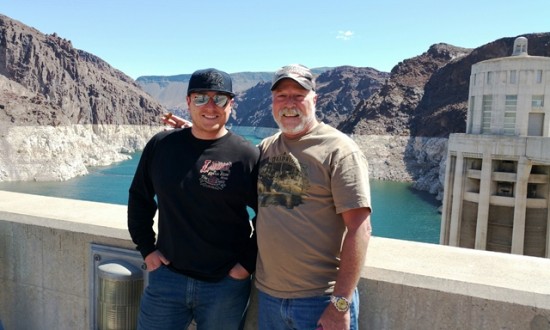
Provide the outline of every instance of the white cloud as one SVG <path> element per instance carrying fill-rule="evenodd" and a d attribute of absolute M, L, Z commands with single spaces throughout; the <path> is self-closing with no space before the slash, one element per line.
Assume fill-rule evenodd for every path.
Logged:
<path fill-rule="evenodd" d="M 338 31 L 338 35 L 336 37 L 337 39 L 341 39 L 345 41 L 350 40 L 352 37 L 354 33 L 354 32 L 347 30 L 349 31 Z"/>

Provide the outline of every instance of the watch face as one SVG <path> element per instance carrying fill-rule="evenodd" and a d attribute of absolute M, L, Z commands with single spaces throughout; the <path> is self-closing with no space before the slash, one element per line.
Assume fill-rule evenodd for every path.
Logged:
<path fill-rule="evenodd" d="M 337 302 L 338 307 L 341 309 L 346 309 L 348 305 L 346 301 L 342 299 L 339 299 Z"/>
<path fill-rule="evenodd" d="M 348 310 L 350 306 L 349 302 L 344 298 L 340 297 L 335 297 L 334 302 L 333 302 L 335 306 L 339 311 L 344 312 Z"/>

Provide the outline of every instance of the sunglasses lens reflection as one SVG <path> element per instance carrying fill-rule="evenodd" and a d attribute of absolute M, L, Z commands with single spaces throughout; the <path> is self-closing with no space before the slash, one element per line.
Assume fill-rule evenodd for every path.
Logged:
<path fill-rule="evenodd" d="M 209 101 L 211 97 L 205 94 L 196 94 L 193 99 L 193 103 L 197 106 L 202 106 L 206 105 Z M 227 103 L 229 99 L 230 98 L 226 95 L 221 94 L 217 94 L 212 97 L 212 98 L 217 107 L 224 107 Z"/>

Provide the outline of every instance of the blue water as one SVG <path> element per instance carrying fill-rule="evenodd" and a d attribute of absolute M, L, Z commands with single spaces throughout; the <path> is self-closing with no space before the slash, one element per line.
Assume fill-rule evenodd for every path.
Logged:
<path fill-rule="evenodd" d="M 432 195 L 412 189 L 410 184 L 397 182 L 371 180 L 371 189 L 373 209 L 372 219 L 373 235 L 376 236 L 439 244 L 440 216 L 438 210 L 439 204 Z M 0 182 L 0 190 L 91 201 L 127 205 L 128 190 L 141 153 L 135 153 L 132 159 L 109 166 L 88 168 L 90 174 L 61 182 Z"/>
<path fill-rule="evenodd" d="M 373 207 L 373 213 L 371 217 L 373 229 L 373 235 L 381 237 L 394 238 L 413 241 L 432 243 L 439 244 L 440 227 L 441 215 L 438 211 L 440 204 L 433 195 L 426 192 L 422 192 L 411 188 L 411 184 L 398 182 L 371 180 L 371 195 Z"/>

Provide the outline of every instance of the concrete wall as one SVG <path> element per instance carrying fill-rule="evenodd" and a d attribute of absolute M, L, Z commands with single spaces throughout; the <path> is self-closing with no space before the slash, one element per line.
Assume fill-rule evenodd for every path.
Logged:
<path fill-rule="evenodd" d="M 359 287 L 361 296 L 361 329 L 550 329 L 550 259 L 527 257 L 374 237 L 369 248 L 367 260 Z M 91 316 L 89 275 L 92 267 L 89 256 L 91 243 L 133 249 L 126 227 L 126 206 L 106 204 L 14 193 L 0 191 L 0 318 L 6 330 L 61 329 L 89 329 Z M 257 329 L 255 299 L 254 294 L 246 329 Z"/>

